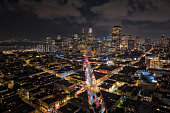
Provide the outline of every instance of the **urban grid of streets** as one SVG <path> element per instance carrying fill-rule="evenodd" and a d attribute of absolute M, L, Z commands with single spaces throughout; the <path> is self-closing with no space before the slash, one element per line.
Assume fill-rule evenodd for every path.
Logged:
<path fill-rule="evenodd" d="M 138 57 L 136 61 L 132 61 L 128 64 L 121 66 L 118 67 L 111 72 L 113 73 L 105 73 L 106 74 L 106 75 L 102 77 L 97 80 L 96 79 L 97 85 L 98 86 L 102 84 L 102 83 L 110 77 L 114 75 L 114 74 L 118 74 L 119 72 L 120 71 L 124 68 L 122 67 L 129 66 L 134 66 L 132 65 L 140 61 L 140 59 L 152 51 L 155 48 L 151 48 L 151 49 L 140 56 Z M 78 80 L 76 80 L 80 82 L 78 83 L 73 85 L 72 88 L 73 90 L 77 85 L 81 87 L 80 90 L 79 90 L 75 93 L 74 97 L 69 98 L 65 98 L 65 99 L 61 101 L 65 103 L 59 104 L 57 105 L 53 111 L 58 111 L 56 110 L 63 106 L 67 104 L 68 101 L 72 98 L 76 98 L 78 94 L 79 95 L 81 93 L 85 92 L 87 89 L 87 85 L 85 81 Z M 34 104 L 27 100 L 28 99 L 22 98 L 23 101 L 35 108 L 38 112 L 42 112 L 43 108 L 40 106 Z M 36 75 L 48 72 L 49 73 L 54 74 L 56 74 L 52 72 L 54 71 L 51 71 L 44 67 L 42 68 L 41 66 L 33 65 L 38 69 L 40 69 L 40 68 L 44 70 L 44 72 L 36 73 L 32 75 L 30 75 L 30 77 Z M 112 89 L 112 93 L 114 93 L 115 90 L 122 85 L 124 84 L 119 84 L 121 85 L 116 85 L 118 86 L 113 88 L 115 89 Z M 33 66 L 32 65 L 34 64 L 30 64 L 30 62 L 29 62 L 31 59 L 28 60 L 24 59 L 26 61 L 27 65 Z M 60 57 L 61 58 L 65 60 L 66 60 L 73 61 L 71 60 L 66 58 Z M 94 62 L 99 65 L 97 67 L 102 64 L 100 63 L 102 62 Z M 71 83 L 71 80 L 67 80 L 67 81 Z M 104 73 L 102 70 L 101 72 L 100 70 L 100 73 Z M 96 67 L 92 68 L 95 69 L 95 68 Z M 91 61 L 90 63 L 92 63 Z"/>

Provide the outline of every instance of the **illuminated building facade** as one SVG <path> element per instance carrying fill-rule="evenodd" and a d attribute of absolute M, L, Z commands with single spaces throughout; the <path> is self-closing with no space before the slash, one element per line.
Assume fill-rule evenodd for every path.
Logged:
<path fill-rule="evenodd" d="M 153 59 L 151 60 L 150 61 L 150 68 L 159 69 L 161 69 L 162 63 L 162 61 Z"/>
<path fill-rule="evenodd" d="M 81 53 L 85 53 L 86 52 L 87 42 L 85 30 L 85 28 L 83 28 L 82 33 L 81 40 L 80 38 L 79 45 L 79 49 Z"/>
<path fill-rule="evenodd" d="M 50 37 L 46 37 L 45 51 L 46 52 L 55 52 L 56 50 L 55 44 L 55 40 L 54 40 Z"/>
<path fill-rule="evenodd" d="M 44 45 L 37 45 L 36 49 L 38 53 L 39 52 L 45 52 L 44 49 Z"/>
<path fill-rule="evenodd" d="M 62 47 L 62 42 L 61 35 L 58 35 L 56 41 L 55 39 L 56 47 L 56 51 L 59 53 L 61 53 Z"/>
<path fill-rule="evenodd" d="M 162 34 L 160 43 L 162 47 L 162 49 L 164 49 L 165 45 L 165 36 L 163 35 Z"/>
<path fill-rule="evenodd" d="M 146 51 L 152 48 L 151 38 L 145 38 L 145 46 L 144 44 L 145 48 L 145 52 Z"/>
<path fill-rule="evenodd" d="M 68 36 L 67 41 L 68 52 L 70 56 L 73 52 L 73 37 L 72 36 Z"/>
<path fill-rule="evenodd" d="M 112 45 L 114 49 L 115 47 L 115 50 L 120 50 L 121 36 L 121 27 L 119 26 L 114 26 L 112 29 Z"/>
<path fill-rule="evenodd" d="M 133 40 L 128 40 L 128 48 L 129 50 L 133 50 L 135 46 L 135 41 Z"/>
<path fill-rule="evenodd" d="M 92 25 L 89 25 L 88 34 L 88 40 L 89 44 L 92 44 L 93 42 L 92 29 Z"/>
<path fill-rule="evenodd" d="M 82 44 L 86 45 L 86 40 L 87 42 L 86 38 L 85 29 L 84 27 L 82 31 L 82 36 L 81 40 Z"/>
<path fill-rule="evenodd" d="M 120 37 L 122 38 L 121 39 L 120 50 L 127 50 L 128 48 L 128 41 L 132 39 L 131 35 L 124 35 Z"/>
<path fill-rule="evenodd" d="M 169 38 L 165 38 L 164 34 L 163 36 L 162 34 L 160 42 L 160 47 L 161 51 L 165 54 L 165 57 L 170 51 L 170 39 Z"/>
<path fill-rule="evenodd" d="M 159 59 L 159 57 L 157 57 L 145 56 L 145 61 L 146 67 L 147 69 L 152 68 L 160 69 L 162 64 L 162 63 Z M 160 64 L 159 65 L 159 63 L 160 63 Z"/>
<path fill-rule="evenodd" d="M 140 46 L 141 46 L 140 42 L 140 38 L 138 37 L 136 37 L 135 42 L 135 49 L 140 50 Z"/>

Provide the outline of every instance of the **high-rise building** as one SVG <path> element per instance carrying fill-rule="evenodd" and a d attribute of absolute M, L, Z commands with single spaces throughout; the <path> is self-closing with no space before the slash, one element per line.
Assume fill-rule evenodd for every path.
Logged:
<path fill-rule="evenodd" d="M 89 25 L 88 34 L 87 48 L 88 52 L 87 50 L 87 54 L 91 56 L 92 54 L 92 53 L 94 46 L 94 37 L 92 35 L 92 25 Z"/>
<path fill-rule="evenodd" d="M 106 45 L 107 49 L 108 54 L 109 53 L 113 53 L 112 40 L 112 34 L 111 34 L 107 36 L 106 40 L 106 44 L 107 46 Z"/>
<path fill-rule="evenodd" d="M 161 41 L 160 42 L 161 46 L 163 46 L 164 48 L 165 42 L 165 36 L 163 34 L 161 37 Z"/>
<path fill-rule="evenodd" d="M 61 53 L 62 47 L 62 42 L 61 35 L 57 35 L 57 39 L 55 40 L 56 46 L 56 51 L 59 53 Z"/>
<path fill-rule="evenodd" d="M 50 37 L 46 37 L 45 52 L 49 52 L 50 50 L 51 42 L 51 38 Z"/>
<path fill-rule="evenodd" d="M 170 53 L 170 38 L 166 38 L 165 43 L 165 51 L 166 53 Z"/>
<path fill-rule="evenodd" d="M 43 44 L 41 45 L 37 45 L 36 49 L 38 53 L 39 52 L 45 52 L 44 45 Z"/>
<path fill-rule="evenodd" d="M 94 43 L 93 42 L 92 29 L 92 25 L 89 25 L 88 34 L 88 43 L 90 44 Z"/>
<path fill-rule="evenodd" d="M 136 37 L 135 42 L 135 49 L 139 50 L 140 48 L 140 38 L 138 37 Z"/>
<path fill-rule="evenodd" d="M 124 35 L 120 37 L 122 38 L 121 39 L 120 50 L 127 50 L 128 48 L 128 41 L 132 39 L 131 35 Z"/>
<path fill-rule="evenodd" d="M 68 44 L 68 37 L 62 37 L 62 49 L 61 53 L 63 54 L 67 54 L 68 52 L 69 45 Z"/>
<path fill-rule="evenodd" d="M 51 37 L 46 37 L 45 51 L 46 52 L 55 52 L 56 51 L 55 40 L 51 39 Z"/>
<path fill-rule="evenodd" d="M 82 44 L 86 45 L 87 41 L 86 39 L 85 28 L 83 28 L 82 32 L 82 36 L 81 40 Z"/>
<path fill-rule="evenodd" d="M 83 28 L 82 33 L 81 40 L 80 38 L 79 45 L 79 49 L 81 53 L 85 53 L 87 48 L 87 41 L 85 32 L 85 28 Z"/>
<path fill-rule="evenodd" d="M 77 53 L 76 52 L 78 49 L 79 39 L 80 41 L 78 34 L 75 34 L 71 36 L 72 40 L 71 38 L 71 42 L 73 49 L 72 47 L 73 53 Z"/>
<path fill-rule="evenodd" d="M 164 53 L 162 54 L 165 58 L 170 52 L 170 39 L 169 38 L 165 38 L 164 34 L 163 36 L 162 34 L 160 41 L 160 46 L 159 44 L 160 49 L 159 47 L 160 51 L 160 52 Z"/>
<path fill-rule="evenodd" d="M 119 26 L 114 26 L 112 29 L 112 45 L 114 49 L 115 47 L 115 50 L 120 50 L 121 36 L 121 27 Z"/>
<path fill-rule="evenodd" d="M 52 39 L 51 42 L 51 52 L 55 52 L 56 50 L 56 44 L 55 40 Z"/>
<path fill-rule="evenodd" d="M 145 51 L 147 51 L 152 48 L 152 45 L 151 38 L 145 38 L 145 42 L 144 47 L 145 45 Z"/>
<path fill-rule="evenodd" d="M 128 40 L 128 48 L 129 50 L 133 50 L 135 46 L 135 41 L 133 40 Z"/>
<path fill-rule="evenodd" d="M 57 40 L 61 40 L 61 35 L 57 35 Z"/>

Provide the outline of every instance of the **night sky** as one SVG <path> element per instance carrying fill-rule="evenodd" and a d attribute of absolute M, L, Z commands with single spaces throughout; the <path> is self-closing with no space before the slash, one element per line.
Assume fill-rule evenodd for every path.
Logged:
<path fill-rule="evenodd" d="M 170 38 L 170 0 L 0 0 L 0 40 L 13 39 L 22 39 L 27 38 L 33 40 L 43 40 L 46 36 L 50 36 L 55 37 L 60 34 L 66 36 L 70 34 L 76 33 L 80 34 L 83 26 L 87 28 L 89 24 L 93 25 L 93 33 L 100 36 L 107 35 L 111 33 L 111 28 L 116 25 L 120 25 L 122 28 L 122 34 L 131 34 L 134 39 L 137 35 L 143 39 L 148 36 L 154 39 L 159 39 L 163 35 Z"/>

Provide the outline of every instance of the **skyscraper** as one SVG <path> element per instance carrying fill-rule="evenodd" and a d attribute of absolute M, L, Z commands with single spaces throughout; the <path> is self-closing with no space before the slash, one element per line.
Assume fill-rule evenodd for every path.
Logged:
<path fill-rule="evenodd" d="M 163 53 L 165 50 L 165 36 L 163 35 L 161 36 L 160 45 L 161 43 L 160 48 L 161 46 Z"/>
<path fill-rule="evenodd" d="M 81 40 L 80 38 L 79 45 L 79 49 L 81 53 L 85 53 L 87 48 L 87 41 L 85 33 L 85 28 L 83 28 L 82 33 Z"/>
<path fill-rule="evenodd" d="M 45 52 L 55 52 L 56 50 L 55 44 L 55 40 L 51 39 L 51 37 L 46 37 L 45 50 Z"/>
<path fill-rule="evenodd" d="M 92 25 L 89 25 L 88 34 L 88 43 L 91 45 L 93 43 L 92 30 Z"/>
<path fill-rule="evenodd" d="M 115 50 L 120 50 L 121 34 L 121 27 L 119 26 L 114 26 L 112 29 L 112 45 L 114 49 L 115 47 Z"/>
<path fill-rule="evenodd" d="M 151 38 L 147 37 L 146 39 L 145 37 L 145 51 L 146 51 L 152 48 Z"/>
<path fill-rule="evenodd" d="M 135 49 L 140 50 L 140 38 L 138 37 L 136 37 L 135 42 Z"/>
<path fill-rule="evenodd" d="M 86 40 L 87 42 L 85 34 L 85 28 L 83 28 L 82 32 L 82 36 L 81 40 L 84 45 L 86 45 Z"/>
<path fill-rule="evenodd" d="M 121 50 L 125 50 L 128 49 L 128 41 L 132 39 L 131 35 L 125 35 L 121 36 L 121 41 L 120 48 Z"/>
<path fill-rule="evenodd" d="M 165 43 L 165 36 L 163 34 L 161 37 L 161 41 L 160 42 L 163 47 Z"/>
<path fill-rule="evenodd" d="M 133 50 L 135 45 L 135 41 L 133 40 L 128 40 L 128 48 L 129 50 Z"/>
<path fill-rule="evenodd" d="M 56 49 L 58 53 L 61 53 L 62 47 L 62 42 L 61 35 L 57 35 L 57 39 L 55 41 L 56 45 Z"/>

